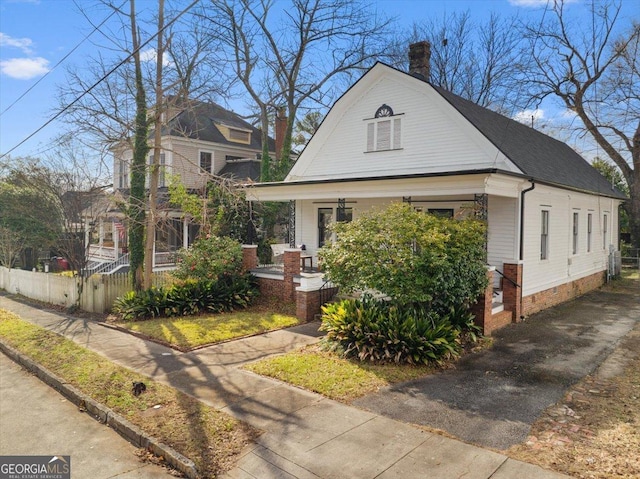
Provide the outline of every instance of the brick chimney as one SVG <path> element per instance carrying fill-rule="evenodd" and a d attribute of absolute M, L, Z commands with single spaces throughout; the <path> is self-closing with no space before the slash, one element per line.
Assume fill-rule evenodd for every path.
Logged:
<path fill-rule="evenodd" d="M 275 147 L 276 159 L 280 160 L 287 126 L 287 122 L 286 111 L 284 107 L 278 107 L 276 111 L 275 126 Z"/>
<path fill-rule="evenodd" d="M 430 81 L 430 58 L 431 54 L 430 49 L 430 43 L 427 41 L 423 41 L 415 43 L 409 45 L 409 73 L 418 78 L 426 81 Z"/>

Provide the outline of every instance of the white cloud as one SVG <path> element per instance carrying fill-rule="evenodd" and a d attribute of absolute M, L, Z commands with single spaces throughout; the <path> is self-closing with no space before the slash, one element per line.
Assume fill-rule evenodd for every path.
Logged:
<path fill-rule="evenodd" d="M 531 125 L 532 119 L 536 120 L 540 120 L 545 118 L 544 109 L 537 109 L 533 110 L 531 109 L 527 109 L 516 113 L 513 117 L 513 119 L 522 123 L 529 125 Z"/>
<path fill-rule="evenodd" d="M 157 54 L 155 48 L 151 48 L 140 52 L 140 60 L 143 62 L 157 62 Z M 174 65 L 168 58 L 166 54 L 163 57 L 163 67 L 170 67 Z"/>
<path fill-rule="evenodd" d="M 30 47 L 31 47 L 33 43 L 31 39 L 27 38 L 14 38 L 1 32 L 0 33 L 0 47 L 10 47 L 19 48 L 23 53 L 27 54 L 31 54 L 32 51 Z"/>
<path fill-rule="evenodd" d="M 26 80 L 45 74 L 49 71 L 48 65 L 49 61 L 41 57 L 36 57 L 34 58 L 15 58 L 0 62 L 0 72 L 12 78 Z"/>

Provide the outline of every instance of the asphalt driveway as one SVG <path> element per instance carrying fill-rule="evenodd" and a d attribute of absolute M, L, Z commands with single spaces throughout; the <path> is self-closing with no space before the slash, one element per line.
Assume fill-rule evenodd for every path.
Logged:
<path fill-rule="evenodd" d="M 386 388 L 356 401 L 354 405 L 394 419 L 443 430 L 465 441 L 487 447 L 505 449 L 525 440 L 532 424 L 544 409 L 558 401 L 568 387 L 594 371 L 615 348 L 620 339 L 640 320 L 640 294 L 613 292 L 605 289 L 532 316 L 522 323 L 504 328 L 495 334 L 494 345 L 491 349 L 463 358 L 455 369 L 442 372 L 426 378 Z"/>

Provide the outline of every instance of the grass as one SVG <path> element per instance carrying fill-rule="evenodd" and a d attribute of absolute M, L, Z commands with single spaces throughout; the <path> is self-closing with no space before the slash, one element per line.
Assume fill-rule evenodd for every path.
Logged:
<path fill-rule="evenodd" d="M 354 360 L 343 359 L 337 353 L 321 350 L 319 346 L 311 346 L 290 353 L 270 358 L 246 365 L 245 369 L 262 375 L 269 376 L 318 393 L 332 399 L 344 402 L 349 402 L 390 384 L 412 380 L 433 373 L 438 367 L 424 365 L 418 366 L 391 364 L 382 364 L 364 363 Z"/>
<path fill-rule="evenodd" d="M 228 313 L 168 318 L 159 318 L 135 321 L 125 321 L 110 319 L 111 323 L 184 351 L 220 342 L 298 325 L 300 321 L 295 316 L 295 305 L 276 303 L 272 300 L 261 298 L 256 304 L 245 310 Z"/>
<path fill-rule="evenodd" d="M 47 330 L 31 324 L 12 313 L 0 309 L 0 337 L 5 342 L 43 366 L 98 402 L 112 409 L 149 434 L 170 445 L 179 452 L 192 460 L 203 477 L 213 477 L 230 468 L 244 447 L 256 437 L 256 430 L 170 387 L 115 364 L 103 357 L 76 344 L 72 341 Z M 131 391 L 133 381 L 144 381 L 147 387 L 146 392 L 136 398 Z"/>

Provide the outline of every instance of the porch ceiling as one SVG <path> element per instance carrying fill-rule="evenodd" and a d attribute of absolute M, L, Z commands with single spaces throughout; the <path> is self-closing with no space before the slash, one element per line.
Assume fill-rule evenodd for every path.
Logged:
<path fill-rule="evenodd" d="M 384 198 L 410 196 L 456 197 L 483 193 L 516 198 L 524 185 L 528 186 L 529 182 L 521 178 L 488 172 L 487 173 L 447 176 L 392 177 L 387 178 L 322 181 L 297 181 L 250 185 L 245 188 L 247 199 L 253 201 L 317 200 L 331 198 Z"/>

